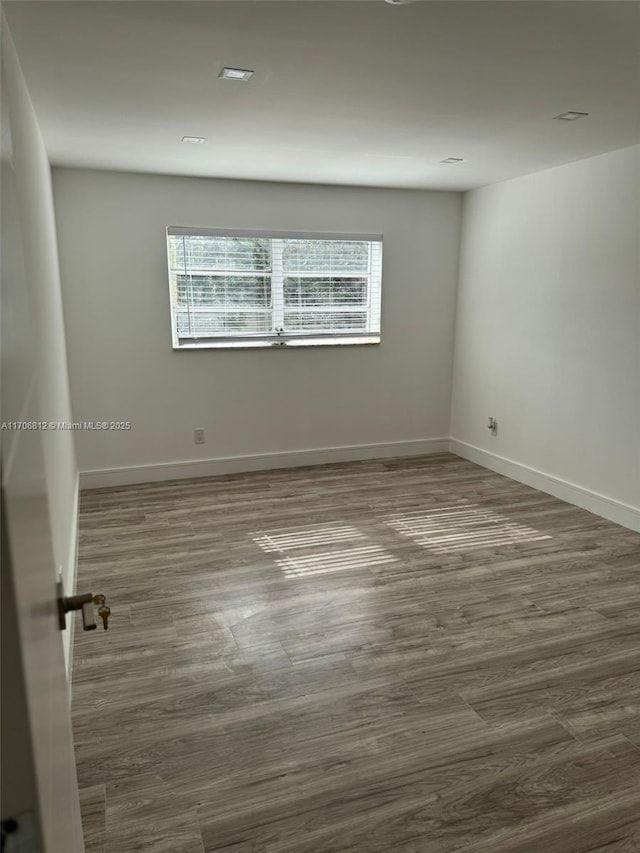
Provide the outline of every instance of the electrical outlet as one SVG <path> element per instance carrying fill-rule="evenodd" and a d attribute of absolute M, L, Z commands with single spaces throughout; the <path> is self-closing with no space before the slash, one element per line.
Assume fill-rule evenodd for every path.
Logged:
<path fill-rule="evenodd" d="M 205 431 L 202 427 L 194 430 L 194 444 L 199 445 L 203 445 L 205 442 Z"/>
<path fill-rule="evenodd" d="M 488 417 L 488 429 L 493 436 L 497 435 L 498 429 L 498 424 L 497 419 L 492 417 Z"/>

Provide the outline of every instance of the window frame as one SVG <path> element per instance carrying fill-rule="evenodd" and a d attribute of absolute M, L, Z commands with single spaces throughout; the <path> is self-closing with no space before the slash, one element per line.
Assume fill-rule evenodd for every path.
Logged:
<path fill-rule="evenodd" d="M 196 226 L 167 226 L 165 235 L 166 243 L 172 344 L 173 350 L 298 348 L 309 347 L 379 345 L 381 341 L 381 331 L 383 260 L 383 235 L 366 233 L 306 232 L 219 228 Z M 287 274 L 283 268 L 281 252 L 279 257 L 274 257 L 272 244 L 271 268 L 268 274 L 271 291 L 272 332 L 266 334 L 232 335 L 192 338 L 181 337 L 178 333 L 177 310 L 183 307 L 179 303 L 178 292 L 174 285 L 175 269 L 171 265 L 170 236 L 195 236 L 264 238 L 274 241 L 289 239 L 368 242 L 374 245 L 376 270 L 370 267 L 366 274 L 348 273 L 338 277 L 367 278 L 367 306 L 357 306 L 359 310 L 366 311 L 368 328 L 373 327 L 379 331 L 348 332 L 288 333 L 280 334 L 275 331 L 277 324 L 276 317 L 280 317 L 283 325 L 286 306 L 284 293 Z M 309 313 L 327 313 L 327 306 L 319 305 L 301 306 L 300 310 Z M 259 312 L 259 307 L 236 307 L 228 310 L 240 312 Z M 191 310 L 206 312 L 212 310 L 206 306 L 193 306 Z M 372 285 L 376 288 L 377 294 L 373 298 Z"/>

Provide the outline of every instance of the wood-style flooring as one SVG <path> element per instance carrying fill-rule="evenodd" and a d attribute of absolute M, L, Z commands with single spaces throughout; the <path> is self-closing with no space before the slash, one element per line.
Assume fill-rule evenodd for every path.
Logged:
<path fill-rule="evenodd" d="M 113 612 L 109 631 L 76 632 L 73 680 L 73 714 L 87 853 L 566 853 L 637 853 L 640 849 L 640 535 L 451 455 L 445 454 L 107 489 L 82 493 L 78 589 L 105 593 Z"/>

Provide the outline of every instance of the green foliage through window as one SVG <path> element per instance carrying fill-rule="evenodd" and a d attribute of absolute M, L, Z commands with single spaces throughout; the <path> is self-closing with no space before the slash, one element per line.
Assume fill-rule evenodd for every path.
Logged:
<path fill-rule="evenodd" d="M 168 241 L 174 335 L 178 342 L 198 339 L 272 337 L 281 340 L 289 336 L 311 336 L 380 335 L 381 241 L 258 237 L 248 235 L 190 234 L 181 229 L 169 230 Z"/>

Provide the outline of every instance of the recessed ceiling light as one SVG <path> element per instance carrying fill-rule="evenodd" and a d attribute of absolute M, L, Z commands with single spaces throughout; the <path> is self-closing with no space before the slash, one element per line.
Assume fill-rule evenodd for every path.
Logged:
<path fill-rule="evenodd" d="M 388 4 L 393 5 L 404 5 L 415 2 L 415 0 L 385 0 Z"/>
<path fill-rule="evenodd" d="M 182 136 L 182 142 L 187 143 L 201 145 L 206 142 L 206 138 L 193 136 Z"/>
<path fill-rule="evenodd" d="M 224 67 L 218 77 L 222 79 L 241 81 L 248 81 L 254 72 L 251 70 Z"/>
<path fill-rule="evenodd" d="M 589 114 L 585 112 L 569 111 L 554 117 L 554 119 L 567 121 L 571 121 L 576 120 L 580 118 L 588 116 Z"/>
<path fill-rule="evenodd" d="M 464 162 L 464 158 L 449 157 L 439 162 L 449 164 Z"/>

